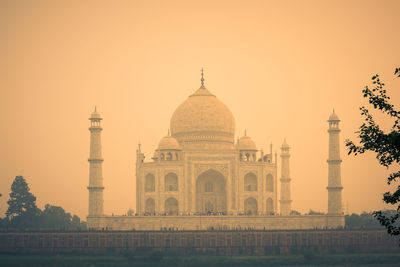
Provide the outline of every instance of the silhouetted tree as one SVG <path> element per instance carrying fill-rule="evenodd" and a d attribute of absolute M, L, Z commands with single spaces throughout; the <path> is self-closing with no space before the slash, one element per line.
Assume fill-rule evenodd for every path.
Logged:
<path fill-rule="evenodd" d="M 6 217 L 4 218 L 0 218 L 0 229 L 4 229 L 8 227 L 8 218 Z"/>
<path fill-rule="evenodd" d="M 71 223 L 73 228 L 74 227 L 75 229 L 75 227 L 78 228 L 80 227 L 81 222 L 80 218 L 76 215 L 73 215 Z"/>
<path fill-rule="evenodd" d="M 375 228 L 382 227 L 378 221 L 374 218 L 373 213 L 370 213 L 364 212 L 359 215 L 357 214 L 346 215 L 345 218 L 345 227 L 350 229 L 371 228 Z"/>
<path fill-rule="evenodd" d="M 127 212 L 127 216 L 133 216 L 134 214 L 134 210 L 130 208 Z"/>
<path fill-rule="evenodd" d="M 39 222 L 40 210 L 36 205 L 36 197 L 31 193 L 28 185 L 25 180 L 22 176 L 16 176 L 11 187 L 10 199 L 7 202 L 9 206 L 6 212 L 7 219 L 9 220 L 9 224 L 13 227 L 18 228 L 35 228 Z"/>
<path fill-rule="evenodd" d="M 310 215 L 322 215 L 325 213 L 321 212 L 315 211 L 311 209 L 310 210 L 307 214 Z"/>
<path fill-rule="evenodd" d="M 301 213 L 295 210 L 291 210 L 290 215 L 301 215 Z"/>
<path fill-rule="evenodd" d="M 63 208 L 59 206 L 55 206 L 48 204 L 46 204 L 44 209 L 41 215 L 41 220 L 40 218 L 41 223 L 40 227 L 45 229 L 56 230 L 67 230 L 86 229 L 86 225 L 81 222 L 80 218 L 76 215 L 71 216 L 71 214 L 66 212 Z"/>
<path fill-rule="evenodd" d="M 394 105 L 389 103 L 390 98 L 387 94 L 384 84 L 377 73 L 372 79 L 373 88 L 371 90 L 367 85 L 362 91 L 363 97 L 368 99 L 369 104 L 371 104 L 375 110 L 378 110 L 389 116 L 394 122 L 390 130 L 386 132 L 376 123 L 368 109 L 363 106 L 360 108 L 362 117 L 364 115 L 365 122 L 359 128 L 358 135 L 360 144 L 356 145 L 351 140 L 346 140 L 346 145 L 348 149 L 348 154 L 362 154 L 368 151 L 376 152 L 376 157 L 381 165 L 388 167 L 394 164 L 397 166 L 400 162 L 400 111 L 395 110 Z M 388 214 L 381 211 L 375 211 L 373 214 L 383 226 L 385 226 L 389 234 L 394 235 L 400 235 L 399 217 L 400 207 L 397 203 L 400 203 L 400 187 L 399 185 L 394 193 L 387 192 L 383 194 L 383 198 L 384 202 L 394 205 L 397 204 L 397 211 L 395 214 Z M 400 171 L 392 173 L 386 178 L 389 185 L 394 182 L 400 177 Z M 396 68 L 394 75 L 400 78 L 400 68 Z"/>
<path fill-rule="evenodd" d="M 39 211 L 36 205 L 36 197 L 31 193 L 28 185 L 25 180 L 22 176 L 16 176 L 11 187 L 10 199 L 7 202 L 9 206 L 6 212 L 6 216 L 11 219 L 17 216 L 30 215 L 37 215 Z"/>
<path fill-rule="evenodd" d="M 6 212 L 6 218 L 0 219 L 0 228 L 4 229 L 8 228 L 15 229 L 25 229 L 36 230 L 40 229 L 63 230 L 75 230 L 79 229 L 82 230 L 86 229 L 86 223 L 80 220 L 80 219 L 77 215 L 72 216 L 61 207 L 46 204 L 43 213 L 36 205 L 36 197 L 31 193 L 28 185 L 22 176 L 16 176 L 16 177 L 11 187 L 10 200 L 7 202 L 9 206 Z"/>
<path fill-rule="evenodd" d="M 71 222 L 72 217 L 70 213 L 66 213 L 64 209 L 61 207 L 57 206 L 53 206 L 49 204 L 46 204 L 41 216 L 41 222 L 42 222 L 41 226 L 42 228 L 58 230 L 63 229 L 68 229 L 70 228 L 72 223 Z"/>

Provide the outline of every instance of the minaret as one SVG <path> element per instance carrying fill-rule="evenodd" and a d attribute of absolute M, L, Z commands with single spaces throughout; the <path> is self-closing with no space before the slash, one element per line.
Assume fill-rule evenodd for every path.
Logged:
<path fill-rule="evenodd" d="M 141 176 L 142 171 L 142 167 L 144 160 L 145 156 L 144 155 L 141 151 L 141 145 L 139 141 L 138 146 L 136 152 L 137 156 L 136 161 L 136 212 L 140 214 L 144 212 L 144 210 L 142 210 L 142 205 L 143 207 L 144 203 L 141 203 L 142 195 L 143 193 L 141 189 L 141 184 L 145 182 L 144 181 L 142 175 Z"/>
<path fill-rule="evenodd" d="M 101 122 L 102 118 L 95 107 L 95 111 L 91 115 L 89 119 L 91 122 L 91 126 L 89 129 L 91 135 L 90 138 L 90 157 L 88 160 L 90 165 L 89 174 L 89 186 L 87 187 L 89 191 L 89 216 L 99 216 L 103 215 L 103 188 L 102 166 L 103 160 L 101 152 L 101 130 L 102 132 Z"/>
<path fill-rule="evenodd" d="M 328 215 L 335 215 L 342 214 L 342 201 L 341 192 L 343 188 L 341 184 L 341 164 L 342 160 L 340 159 L 339 132 L 340 134 L 339 124 L 340 120 L 333 109 L 333 112 L 329 118 L 328 123 L 329 123 L 329 127 L 328 131 L 329 135 L 329 156 L 327 161 L 329 170 L 328 173 Z"/>
<path fill-rule="evenodd" d="M 281 184 L 281 192 L 280 197 L 281 195 L 280 203 L 281 215 L 286 216 L 290 215 L 291 209 L 291 201 L 292 203 L 291 197 L 290 180 L 291 182 L 289 164 L 290 154 L 289 150 L 290 148 L 286 141 L 286 139 L 285 138 L 281 148 L 281 180 L 280 178 Z"/>

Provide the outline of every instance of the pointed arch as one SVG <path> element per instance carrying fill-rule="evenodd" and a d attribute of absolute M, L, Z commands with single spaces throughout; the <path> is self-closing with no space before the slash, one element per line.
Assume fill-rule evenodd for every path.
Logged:
<path fill-rule="evenodd" d="M 273 215 L 274 213 L 274 204 L 272 198 L 268 198 L 266 204 L 266 211 L 267 215 Z"/>
<path fill-rule="evenodd" d="M 269 173 L 266 177 L 266 191 L 269 192 L 274 192 L 274 180 L 272 175 L 270 174 Z"/>
<path fill-rule="evenodd" d="M 254 173 L 250 172 L 244 176 L 244 191 L 257 191 L 258 187 L 257 182 L 257 177 Z"/>
<path fill-rule="evenodd" d="M 224 176 L 219 172 L 213 169 L 209 169 L 198 176 L 196 182 L 196 211 L 203 214 L 212 213 L 226 213 L 227 206 L 226 193 L 226 181 Z"/>
<path fill-rule="evenodd" d="M 179 211 L 178 202 L 175 198 L 171 197 L 165 200 L 165 211 L 167 215 L 178 215 L 178 209 Z"/>
<path fill-rule="evenodd" d="M 145 176 L 145 192 L 154 192 L 155 190 L 155 178 L 153 174 L 150 173 Z"/>
<path fill-rule="evenodd" d="M 244 205 L 245 214 L 248 215 L 257 215 L 258 213 L 258 207 L 257 200 L 255 198 L 251 197 L 245 200 Z"/>
<path fill-rule="evenodd" d="M 153 198 L 148 198 L 145 203 L 145 212 L 149 214 L 155 214 L 155 202 Z"/>
<path fill-rule="evenodd" d="M 172 173 L 168 173 L 164 178 L 165 191 L 178 191 L 179 186 L 178 183 L 178 177 L 175 173 L 171 172 Z"/>

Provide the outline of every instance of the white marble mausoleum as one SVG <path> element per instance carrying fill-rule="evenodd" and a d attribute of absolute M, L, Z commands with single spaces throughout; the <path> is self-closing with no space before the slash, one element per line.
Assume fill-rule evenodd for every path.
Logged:
<path fill-rule="evenodd" d="M 201 86 L 180 105 L 176 109 L 171 118 L 168 134 L 162 138 L 150 161 L 146 161 L 139 144 L 136 155 L 136 210 L 132 216 L 111 216 L 103 213 L 103 186 L 101 144 L 101 117 L 97 110 L 91 115 L 91 142 L 90 147 L 89 204 L 88 227 L 95 229 L 124 230 L 158 230 L 168 228 L 190 230 L 215 229 L 290 229 L 335 228 L 344 227 L 344 217 L 341 205 L 341 181 L 339 143 L 339 117 L 333 112 L 328 121 L 329 125 L 328 192 L 328 211 L 326 215 L 295 215 L 291 213 L 291 178 L 289 169 L 290 147 L 284 139 L 278 160 L 278 154 L 272 152 L 272 144 L 269 153 L 258 150 L 256 144 L 247 133 L 235 141 L 235 119 L 230 109 L 205 87 L 202 73 Z M 278 161 L 280 166 L 280 178 L 277 177 Z M 278 181 L 281 185 L 278 193 Z"/>

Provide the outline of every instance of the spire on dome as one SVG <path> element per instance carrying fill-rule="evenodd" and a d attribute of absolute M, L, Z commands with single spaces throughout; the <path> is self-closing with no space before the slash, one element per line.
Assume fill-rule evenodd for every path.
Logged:
<path fill-rule="evenodd" d="M 201 87 L 199 87 L 205 89 L 204 82 L 204 70 L 202 67 L 201 72 Z"/>
<path fill-rule="evenodd" d="M 286 140 L 286 139 L 285 137 L 282 145 L 282 148 L 289 148 L 289 146 Z"/>
<path fill-rule="evenodd" d="M 340 120 L 336 113 L 335 114 L 335 109 L 333 109 L 333 111 L 331 115 L 330 116 L 328 121 L 340 121 Z"/>
<path fill-rule="evenodd" d="M 91 115 L 92 116 L 88 119 L 93 120 L 102 120 L 101 115 L 100 115 L 98 111 L 97 113 L 97 106 L 95 106 L 95 108 Z"/>

